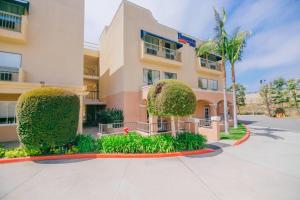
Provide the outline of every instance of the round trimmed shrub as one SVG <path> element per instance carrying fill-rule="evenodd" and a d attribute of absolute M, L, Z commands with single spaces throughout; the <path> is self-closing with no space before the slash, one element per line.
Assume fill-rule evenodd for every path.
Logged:
<path fill-rule="evenodd" d="M 148 109 L 149 113 L 154 115 L 161 116 L 186 116 L 194 113 L 196 106 L 196 97 L 194 93 L 190 87 L 184 83 L 180 81 L 176 80 L 163 80 L 159 81 L 150 88 L 147 99 L 148 99 Z"/>
<path fill-rule="evenodd" d="M 17 132 L 22 143 L 27 146 L 43 149 L 47 149 L 59 146 L 65 145 L 70 142 L 74 141 L 77 131 L 79 116 L 79 109 L 80 105 L 78 96 L 71 92 L 58 88 L 38 88 L 22 94 L 18 100 L 17 105 Z"/>

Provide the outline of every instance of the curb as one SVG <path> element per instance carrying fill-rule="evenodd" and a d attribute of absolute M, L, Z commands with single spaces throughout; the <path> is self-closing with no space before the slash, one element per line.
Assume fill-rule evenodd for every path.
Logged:
<path fill-rule="evenodd" d="M 196 155 L 205 154 L 215 152 L 215 150 L 211 149 L 202 149 L 200 150 L 189 151 L 177 152 L 166 153 L 144 154 L 125 154 L 121 153 L 105 154 L 90 153 L 86 154 L 74 154 L 60 155 L 38 156 L 28 157 L 10 158 L 6 158 L 0 159 L 0 164 L 11 163 L 21 162 L 32 161 L 54 160 L 75 159 L 87 159 L 108 158 L 155 158 L 174 157 L 181 156 Z"/>
<path fill-rule="evenodd" d="M 250 136 L 250 132 L 251 133 L 249 128 L 245 125 L 244 125 L 246 128 L 246 132 L 245 137 L 244 135 L 241 139 L 234 141 L 236 142 L 232 145 L 236 146 L 239 145 L 243 143 L 247 140 L 248 140 Z"/>

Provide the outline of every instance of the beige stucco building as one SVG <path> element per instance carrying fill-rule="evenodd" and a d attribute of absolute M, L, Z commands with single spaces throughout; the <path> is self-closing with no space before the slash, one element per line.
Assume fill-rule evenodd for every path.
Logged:
<path fill-rule="evenodd" d="M 82 128 L 83 96 L 86 94 L 83 83 L 84 25 L 84 0 L 32 0 L 28 1 L 6 0 L 0 0 L 0 101 L 0 141 L 16 140 L 15 109 L 16 102 L 20 94 L 31 89 L 39 87 L 58 86 L 73 91 L 79 95 L 82 103 L 81 110 L 80 123 L 78 128 L 80 132 Z"/>
<path fill-rule="evenodd" d="M 116 13 L 110 25 L 105 28 L 100 37 L 100 99 L 109 107 L 122 109 L 124 112 L 125 121 L 139 121 L 146 122 L 148 119 L 146 107 L 146 102 L 148 90 L 150 85 L 161 79 L 168 79 L 172 78 L 184 81 L 193 89 L 197 97 L 197 108 L 194 117 L 199 118 L 209 118 L 212 116 L 222 116 L 223 112 L 223 72 L 219 64 L 220 57 L 214 55 L 210 55 L 208 60 L 196 56 L 195 51 L 195 47 L 201 43 L 199 39 L 189 36 L 171 28 L 161 24 L 155 19 L 150 11 L 146 9 L 127 1 L 123 1 Z M 231 94 L 227 94 L 230 104 L 232 100 Z M 157 119 L 159 121 L 168 119 Z"/>
<path fill-rule="evenodd" d="M 197 108 L 193 118 L 208 119 L 213 116 L 223 116 L 223 72 L 219 64 L 220 57 L 211 54 L 208 58 L 197 57 L 195 53 L 195 47 L 202 42 L 198 39 L 187 35 L 159 23 L 152 15 L 150 11 L 124 0 L 119 7 L 110 25 L 103 30 L 100 38 L 99 45 L 84 43 L 84 0 L 32 0 L 28 1 L 8 0 L 0 0 L 0 137 L 0 141 L 8 141 L 17 139 L 16 128 L 15 107 L 18 97 L 24 92 L 39 87 L 57 86 L 75 92 L 80 98 L 81 102 L 80 117 L 78 131 L 82 132 L 83 122 L 97 122 L 97 112 L 104 107 L 121 109 L 124 113 L 124 122 L 149 122 L 146 106 L 149 86 L 161 79 L 180 79 L 192 87 L 197 97 Z M 158 123 L 169 119 L 160 118 L 155 119 Z M 232 95 L 228 94 L 229 103 L 231 103 Z"/>

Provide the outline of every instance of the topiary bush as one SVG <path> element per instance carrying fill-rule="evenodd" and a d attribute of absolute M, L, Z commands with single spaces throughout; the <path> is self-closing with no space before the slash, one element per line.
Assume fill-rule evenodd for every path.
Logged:
<path fill-rule="evenodd" d="M 77 130 L 79 114 L 79 99 L 77 95 L 71 92 L 58 88 L 38 88 L 21 95 L 17 103 L 17 130 L 20 140 L 25 146 L 43 149 L 48 149 L 65 145 L 75 140 Z"/>
<path fill-rule="evenodd" d="M 147 99 L 148 99 L 148 109 L 149 113 L 154 115 L 161 116 L 186 116 L 194 113 L 196 106 L 196 97 L 194 93 L 190 87 L 184 83 L 180 81 L 176 80 L 163 80 L 158 82 L 150 88 Z"/>

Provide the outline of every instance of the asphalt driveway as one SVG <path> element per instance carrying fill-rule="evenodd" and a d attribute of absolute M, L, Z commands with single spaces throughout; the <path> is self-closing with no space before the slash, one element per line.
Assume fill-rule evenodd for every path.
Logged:
<path fill-rule="evenodd" d="M 91 199 L 138 199 L 147 199 L 151 200 L 162 199 L 203 199 L 208 200 L 212 199 L 243 200 L 269 200 L 300 200 L 300 131 L 289 120 L 275 121 L 271 119 L 259 117 L 244 117 L 240 118 L 248 123 L 252 130 L 252 135 L 248 141 L 237 147 L 225 147 L 218 152 L 203 156 L 151 159 L 102 159 L 34 162 L 29 162 L 0 165 L 0 199 Z M 294 123 L 300 123 L 297 119 Z"/>

